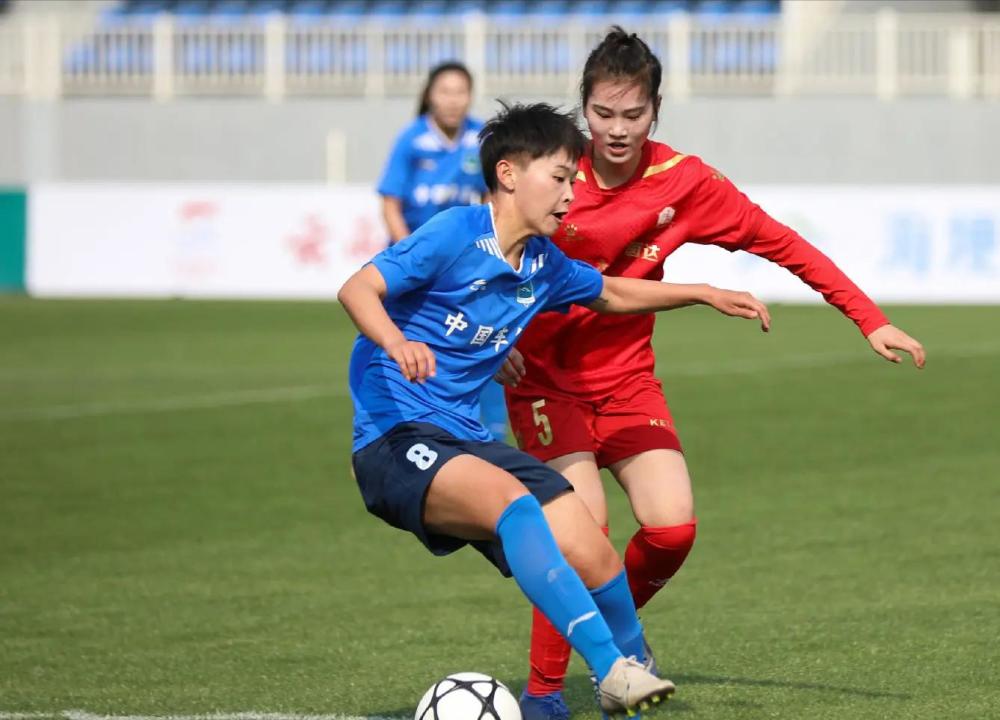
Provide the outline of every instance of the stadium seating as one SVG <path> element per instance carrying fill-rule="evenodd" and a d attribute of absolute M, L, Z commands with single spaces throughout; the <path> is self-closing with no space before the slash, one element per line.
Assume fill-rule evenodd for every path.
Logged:
<path fill-rule="evenodd" d="M 339 71 L 362 74 L 369 65 L 368 49 L 360 36 L 333 43 L 329 35 L 308 32 L 310 28 L 352 29 L 372 19 L 386 29 L 383 67 L 391 74 L 421 72 L 438 61 L 462 57 L 461 44 L 444 35 L 420 49 L 407 34 L 391 31 L 400 26 L 439 27 L 448 19 L 457 21 L 471 13 L 481 13 L 495 30 L 487 34 L 486 65 L 487 72 L 569 71 L 570 49 L 565 35 L 539 32 L 577 20 L 588 23 L 621 22 L 630 27 L 647 28 L 674 13 L 687 12 L 702 26 L 723 24 L 738 16 L 741 23 L 772 19 L 779 11 L 779 0 L 485 0 L 124 0 L 98 15 L 98 32 L 70 47 L 64 59 L 66 69 L 77 74 L 89 72 L 143 74 L 152 73 L 152 44 L 114 35 L 115 28 L 150 28 L 158 15 L 169 12 L 180 32 L 175 50 L 176 69 L 194 75 L 211 72 L 248 73 L 263 71 L 263 44 L 248 33 L 233 32 L 224 39 L 194 31 L 203 28 L 234 29 L 262 26 L 273 13 L 284 13 L 291 30 L 286 41 L 285 60 L 289 72 L 306 74 Z M 766 72 L 774 69 L 776 52 L 772 41 L 763 33 L 760 38 L 714 38 L 708 45 L 695 33 L 691 43 L 691 63 L 693 72 L 723 72 L 748 66 Z"/>

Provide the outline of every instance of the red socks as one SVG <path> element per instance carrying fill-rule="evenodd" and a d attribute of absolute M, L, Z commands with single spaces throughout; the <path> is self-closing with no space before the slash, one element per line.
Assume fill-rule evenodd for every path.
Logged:
<path fill-rule="evenodd" d="M 561 691 L 572 651 L 571 646 L 547 619 L 537 608 L 533 608 L 530 654 L 530 671 L 526 690 L 529 695 L 539 696 Z"/>
<path fill-rule="evenodd" d="M 529 661 L 530 671 L 526 690 L 529 695 L 539 696 L 561 691 L 573 648 L 537 608 L 533 608 L 533 618 Z M 609 530 L 606 526 L 601 529 L 607 537 Z"/>
<path fill-rule="evenodd" d="M 692 547 L 695 540 L 697 519 L 688 523 L 667 527 L 641 527 L 631 539 L 625 551 L 625 565 L 630 588 L 637 609 L 641 609 L 652 597 L 681 567 Z"/>
<path fill-rule="evenodd" d="M 681 525 L 657 528 L 651 527 L 640 528 L 629 542 L 625 555 L 625 565 L 630 588 L 637 608 L 643 607 L 649 600 L 680 568 L 691 549 L 695 539 L 697 520 Z M 538 610 L 534 609 L 531 635 L 530 670 L 527 687 L 528 694 L 538 696 L 561 691 L 571 655 L 571 647 L 561 635 Z"/>

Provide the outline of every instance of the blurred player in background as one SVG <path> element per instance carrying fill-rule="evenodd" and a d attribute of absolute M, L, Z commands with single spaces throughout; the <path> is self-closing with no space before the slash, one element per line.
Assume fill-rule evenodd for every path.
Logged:
<path fill-rule="evenodd" d="M 481 155 L 492 204 L 445 210 L 403 241 L 383 251 L 345 283 L 337 296 L 361 333 L 355 344 L 350 361 L 350 386 L 354 407 L 353 470 L 368 509 L 390 524 L 415 534 L 431 552 L 444 556 L 471 542 L 506 574 L 513 576 L 524 593 L 585 658 L 598 681 L 598 700 L 603 711 L 633 713 L 638 706 L 663 699 L 675 689 L 670 681 L 658 679 L 631 656 L 644 657 L 644 641 L 621 561 L 589 511 L 562 475 L 526 454 L 491 438 L 473 411 L 484 384 L 491 383 L 516 338 L 537 313 L 582 304 L 607 313 L 655 312 L 704 302 L 729 315 L 759 319 L 765 330 L 769 324 L 767 309 L 752 296 L 698 285 L 681 285 L 603 276 L 587 263 L 569 260 L 550 240 L 573 199 L 573 180 L 585 140 L 571 118 L 541 104 L 509 108 L 485 126 Z"/>
<path fill-rule="evenodd" d="M 570 257 L 584 261 L 609 276 L 662 280 L 664 259 L 685 242 L 717 245 L 731 251 L 744 250 L 777 263 L 802 279 L 857 325 L 876 353 L 896 363 L 901 359 L 892 350 L 905 350 L 921 368 L 925 357 L 921 344 L 891 324 L 877 306 L 830 260 L 791 229 L 773 220 L 722 175 L 701 161 L 648 138 L 660 108 L 661 63 L 641 39 L 615 26 L 588 57 L 581 82 L 582 107 L 592 140 L 581 162 L 575 185 L 576 199 L 553 241 Z M 696 522 L 691 485 L 680 442 L 653 366 L 653 316 L 602 316 L 585 307 L 573 307 L 567 315 L 545 313 L 524 333 L 502 374 L 517 385 L 506 389 L 512 426 L 521 448 L 566 476 L 606 531 L 607 509 L 599 469 L 608 468 L 625 491 L 640 527 L 624 552 L 627 578 L 639 609 L 679 570 L 695 540 Z M 570 653 L 564 638 L 536 611 L 532 628 L 530 677 L 521 704 L 525 720 L 558 720 L 570 717 L 561 693 Z"/>
<path fill-rule="evenodd" d="M 397 138 L 377 188 L 382 197 L 383 215 L 392 244 L 398 242 L 412 233 L 440 211 L 453 207 L 480 203 L 486 191 L 479 162 L 478 135 L 483 123 L 469 116 L 472 94 L 473 79 L 466 66 L 457 62 L 446 62 L 432 69 L 422 92 L 416 118 Z M 502 386 L 493 381 L 487 385 L 480 400 L 483 421 L 495 439 L 501 441 L 506 439 L 507 415 Z"/>

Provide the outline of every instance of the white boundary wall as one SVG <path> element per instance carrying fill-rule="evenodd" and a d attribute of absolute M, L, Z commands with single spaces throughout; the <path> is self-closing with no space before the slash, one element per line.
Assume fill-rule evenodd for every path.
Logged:
<path fill-rule="evenodd" d="M 41 296 L 286 298 L 333 298 L 346 278 L 385 244 L 378 199 L 371 186 L 40 184 L 30 189 L 27 281 L 30 294 Z M 825 252 L 877 301 L 924 303 L 1000 303 L 1000 186 L 770 186 L 745 187 L 748 195 L 778 219 L 790 225 Z M 717 248 L 687 245 L 666 261 L 666 279 L 679 282 L 704 282 L 752 291 L 771 301 L 817 301 L 821 298 L 783 269 L 745 253 L 730 254 Z"/>

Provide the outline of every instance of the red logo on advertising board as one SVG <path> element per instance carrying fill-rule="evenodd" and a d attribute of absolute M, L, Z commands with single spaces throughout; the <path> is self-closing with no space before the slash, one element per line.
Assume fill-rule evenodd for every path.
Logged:
<path fill-rule="evenodd" d="M 304 221 L 305 228 L 300 232 L 290 235 L 287 239 L 288 245 L 295 258 L 300 265 L 324 265 L 328 262 L 325 247 L 329 241 L 329 230 L 317 214 L 308 214 Z"/>
<path fill-rule="evenodd" d="M 375 222 L 369 216 L 361 216 L 356 219 L 353 236 L 349 246 L 350 257 L 355 260 L 368 261 L 385 247 L 385 242 Z"/>

